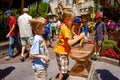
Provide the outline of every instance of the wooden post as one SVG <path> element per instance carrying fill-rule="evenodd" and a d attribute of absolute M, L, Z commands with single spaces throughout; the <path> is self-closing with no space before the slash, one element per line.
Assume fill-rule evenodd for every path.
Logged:
<path fill-rule="evenodd" d="M 25 0 L 21 0 L 21 15 L 23 12 L 23 10 L 22 10 L 24 7 Z"/>
<path fill-rule="evenodd" d="M 38 15 L 39 3 L 40 1 L 37 1 L 37 10 L 36 11 Z"/>

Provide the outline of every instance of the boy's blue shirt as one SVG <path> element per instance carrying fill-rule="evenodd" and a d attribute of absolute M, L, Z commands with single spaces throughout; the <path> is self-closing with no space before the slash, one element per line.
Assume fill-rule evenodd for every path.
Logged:
<path fill-rule="evenodd" d="M 37 54 L 44 55 L 48 56 L 48 50 L 47 50 L 45 42 L 42 36 L 36 35 L 35 34 L 34 38 L 30 52 L 30 54 Z M 48 65 L 45 61 L 44 59 L 38 58 L 33 58 L 33 67 L 32 65 L 33 69 L 40 70 L 46 69 L 48 66 Z"/>

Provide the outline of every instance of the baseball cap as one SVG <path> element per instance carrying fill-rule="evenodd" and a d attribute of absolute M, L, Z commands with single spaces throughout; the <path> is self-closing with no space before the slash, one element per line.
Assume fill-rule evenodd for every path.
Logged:
<path fill-rule="evenodd" d="M 6 10 L 6 12 L 4 13 L 8 14 L 12 14 L 12 11 L 10 10 Z"/>
<path fill-rule="evenodd" d="M 103 18 L 102 14 L 98 14 L 97 13 L 96 18 Z"/>
<path fill-rule="evenodd" d="M 75 21 L 76 23 L 80 23 L 81 21 L 81 19 L 80 18 L 76 18 Z"/>

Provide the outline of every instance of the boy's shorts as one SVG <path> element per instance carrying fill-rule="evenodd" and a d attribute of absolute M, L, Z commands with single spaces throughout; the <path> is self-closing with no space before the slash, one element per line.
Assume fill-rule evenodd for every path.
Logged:
<path fill-rule="evenodd" d="M 99 40 L 95 42 L 98 44 L 96 45 L 101 46 L 103 42 L 102 40 Z"/>
<path fill-rule="evenodd" d="M 47 74 L 46 70 L 34 70 L 35 74 L 35 80 L 47 80 Z"/>
<path fill-rule="evenodd" d="M 44 34 L 43 37 L 45 40 L 51 40 L 51 38 L 50 34 Z"/>
<path fill-rule="evenodd" d="M 68 71 L 68 67 L 69 63 L 68 56 L 66 55 L 61 55 L 57 53 L 56 52 L 56 57 L 59 69 L 61 73 L 66 74 Z"/>
<path fill-rule="evenodd" d="M 21 41 L 22 45 L 31 45 L 33 40 L 33 37 L 21 37 Z"/>

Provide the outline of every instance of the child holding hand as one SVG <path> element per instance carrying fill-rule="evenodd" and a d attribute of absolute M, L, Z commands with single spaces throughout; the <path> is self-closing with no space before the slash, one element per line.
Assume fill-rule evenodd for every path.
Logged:
<path fill-rule="evenodd" d="M 31 25 L 35 35 L 34 36 L 33 42 L 32 45 L 30 52 L 30 55 L 33 59 L 33 66 L 32 66 L 34 70 L 35 74 L 35 80 L 47 80 L 47 74 L 46 70 L 48 66 L 49 59 L 48 52 L 45 42 L 42 35 L 45 34 L 46 28 L 45 29 L 46 23 L 46 19 L 45 19 L 42 17 L 37 17 L 39 18 L 34 18 L 30 21 L 31 23 Z"/>

